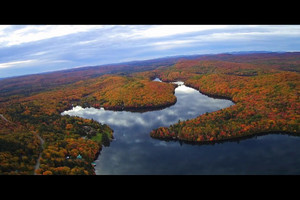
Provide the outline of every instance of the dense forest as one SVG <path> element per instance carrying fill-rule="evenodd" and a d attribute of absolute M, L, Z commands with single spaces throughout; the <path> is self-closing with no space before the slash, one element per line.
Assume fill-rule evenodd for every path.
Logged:
<path fill-rule="evenodd" d="M 230 99 L 237 104 L 218 111 L 201 115 L 196 118 L 179 122 L 168 127 L 158 127 L 150 133 L 151 137 L 161 139 L 200 142 L 212 142 L 248 136 L 264 132 L 284 132 L 295 135 L 300 134 L 300 103 L 299 99 L 300 83 L 300 53 L 255 53 L 238 55 L 228 54 L 169 58 L 112 65 L 90 67 L 33 75 L 11 78 L 0 80 L 0 174 L 41 174 L 45 175 L 80 174 L 90 175 L 95 174 L 93 162 L 97 157 L 103 146 L 108 146 L 113 138 L 113 130 L 107 125 L 88 119 L 78 117 L 62 116 L 60 113 L 77 105 L 84 107 L 91 107 L 118 110 L 141 111 L 159 109 L 172 105 L 177 102 L 174 93 L 176 86 L 169 82 L 176 81 L 184 81 L 186 85 L 212 97 Z M 165 82 L 151 81 L 157 76 Z"/>
<path fill-rule="evenodd" d="M 178 62 L 172 67 L 164 69 L 158 72 L 162 80 L 167 81 L 184 80 L 186 85 L 194 88 L 205 94 L 214 97 L 230 99 L 236 103 L 235 105 L 212 113 L 207 113 L 196 118 L 180 122 L 169 127 L 161 127 L 151 132 L 151 136 L 156 138 L 171 139 L 177 139 L 187 141 L 195 141 L 199 142 L 216 141 L 231 139 L 239 137 L 243 137 L 264 132 L 287 132 L 295 135 L 299 134 L 300 128 L 300 104 L 299 93 L 300 89 L 299 58 L 299 53 L 291 57 L 290 54 L 286 55 L 294 59 L 294 60 L 281 59 L 282 55 L 280 54 L 279 58 L 272 58 L 267 62 L 268 58 L 261 58 L 256 62 L 254 58 L 253 63 L 260 63 L 264 59 L 263 64 L 250 64 L 246 56 L 239 56 L 235 58 L 235 62 L 208 60 L 190 60 Z M 282 70 L 281 64 L 286 65 L 290 63 L 295 63 L 290 68 Z M 247 59 L 247 63 L 238 63 L 237 61 L 243 62 Z M 273 60 L 280 60 L 279 65 Z"/>

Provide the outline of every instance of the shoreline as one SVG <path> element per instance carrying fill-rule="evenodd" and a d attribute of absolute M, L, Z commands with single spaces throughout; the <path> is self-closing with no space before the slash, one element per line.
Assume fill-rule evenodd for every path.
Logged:
<path fill-rule="evenodd" d="M 158 106 L 152 106 L 134 107 L 130 106 L 126 107 L 117 107 L 113 106 L 109 107 L 99 106 L 86 106 L 78 105 L 76 106 L 81 106 L 83 108 L 94 108 L 99 109 L 103 108 L 104 110 L 115 111 L 122 111 L 135 112 L 142 113 L 150 111 L 153 111 L 162 110 L 171 106 L 175 105 L 177 101 L 177 97 L 176 100 L 174 102 Z M 70 108 L 71 110 L 74 106 Z"/>
<path fill-rule="evenodd" d="M 273 135 L 271 134 L 278 135 L 285 135 L 297 137 L 300 137 L 300 132 L 292 133 L 293 132 L 281 131 L 266 131 L 262 132 L 259 132 L 251 134 L 240 136 L 234 136 L 236 137 L 222 139 L 210 141 L 209 140 L 201 141 L 195 141 L 179 139 L 178 137 L 172 138 L 168 138 L 154 137 L 150 135 L 152 139 L 162 140 L 168 142 L 176 142 L 192 145 L 211 145 L 220 144 L 228 142 L 238 142 L 256 137 L 268 135 Z"/>
<path fill-rule="evenodd" d="M 195 87 L 189 84 L 185 84 L 185 85 L 194 89 L 198 91 L 202 94 L 212 98 L 219 99 L 229 100 L 233 102 L 235 104 L 239 103 L 237 102 L 235 102 L 232 98 L 228 96 L 224 96 L 220 95 L 212 94 L 201 91 L 201 89 Z"/>

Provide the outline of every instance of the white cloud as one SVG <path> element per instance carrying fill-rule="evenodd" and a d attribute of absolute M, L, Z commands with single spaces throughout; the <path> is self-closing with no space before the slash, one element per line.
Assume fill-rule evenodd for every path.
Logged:
<path fill-rule="evenodd" d="M 25 60 L 21 60 L 13 61 L 2 63 L 0 63 L 0 69 L 10 68 L 17 67 L 20 69 L 21 68 L 25 68 L 29 66 L 47 65 L 51 64 L 66 63 L 71 62 L 70 60 L 58 59 L 54 60 L 44 59 L 29 59 Z M 45 68 L 44 72 L 50 71 L 54 71 L 52 70 L 46 70 Z"/>
<path fill-rule="evenodd" d="M 185 34 L 195 32 L 205 31 L 206 30 L 219 29 L 227 27 L 226 25 L 159 25 L 155 26 L 151 26 L 147 29 L 142 30 L 138 30 L 132 35 L 138 38 L 154 38 L 163 37 L 181 34 Z"/>
<path fill-rule="evenodd" d="M 56 37 L 63 36 L 75 33 L 91 31 L 91 30 L 100 29 L 104 27 L 101 25 L 42 25 L 36 26 L 32 25 L 24 26 L 26 27 L 16 25 L 15 28 L 19 28 L 19 29 L 11 31 L 5 32 L 5 28 L 7 28 L 8 27 L 3 27 L 0 29 L 0 33 L 2 32 L 2 34 L 0 34 L 0 43 L 1 46 L 11 46 L 31 42 L 47 39 Z"/>
<path fill-rule="evenodd" d="M 17 66 L 18 68 L 32 66 L 28 71 L 22 70 L 23 74 L 35 72 L 34 67 L 38 71 L 63 68 L 75 66 L 84 66 L 105 64 L 136 60 L 143 60 L 167 56 L 209 53 L 219 53 L 232 51 L 249 50 L 294 51 L 298 51 L 297 46 L 300 42 L 300 25 L 113 25 L 33 25 L 12 25 L 0 25 L 0 61 L 5 63 L 0 63 L 0 76 L 3 76 L 3 71 L 8 71 L 9 67 Z M 17 69 L 13 73 L 11 69 L 10 75 L 18 74 Z M 62 36 L 66 36 L 63 38 L 57 38 Z M 32 46 L 30 42 L 35 42 Z"/>
<path fill-rule="evenodd" d="M 165 41 L 150 43 L 149 46 L 153 46 L 156 48 L 154 49 L 161 50 L 171 49 L 173 48 L 187 46 L 192 44 L 197 41 L 195 40 L 171 40 L 169 41 Z"/>
<path fill-rule="evenodd" d="M 208 34 L 204 35 L 195 36 L 194 39 L 199 41 L 203 41 L 207 42 L 212 41 L 225 41 L 229 39 L 237 40 L 238 39 L 252 39 L 261 37 L 266 36 L 274 36 L 282 37 L 287 36 L 299 36 L 300 34 L 300 26 L 291 26 L 285 25 L 277 26 L 257 25 L 255 26 L 232 26 L 232 27 L 221 32 L 215 32 L 217 33 L 212 32 Z"/>
<path fill-rule="evenodd" d="M 107 36 L 108 39 L 130 39 L 134 40 L 147 39 L 154 39 L 173 36 L 177 35 L 179 36 L 185 34 L 194 33 L 209 30 L 216 30 L 220 29 L 225 28 L 228 26 L 226 25 L 139 25 L 131 26 L 133 25 L 130 25 L 126 26 L 115 26 L 113 31 L 109 34 Z"/>
<path fill-rule="evenodd" d="M 97 39 L 92 39 L 94 40 L 81 41 L 76 44 L 78 45 L 85 45 L 97 42 L 100 40 Z"/>
<path fill-rule="evenodd" d="M 6 68 L 13 67 L 17 65 L 23 64 L 27 64 L 32 63 L 37 61 L 35 60 L 24 60 L 20 61 L 16 61 L 3 63 L 0 63 L 0 69 L 2 68 Z"/>
<path fill-rule="evenodd" d="M 263 41 L 264 39 L 275 38 L 292 37 L 296 37 L 300 36 L 300 26 L 289 26 L 285 25 L 277 26 L 255 25 L 247 26 L 240 26 L 230 25 L 214 31 L 217 29 L 204 32 L 200 32 L 191 36 L 181 35 L 174 39 L 168 40 L 164 40 L 147 44 L 144 46 L 153 46 L 157 50 L 164 50 L 182 47 L 195 46 L 204 45 L 213 42 L 213 43 L 218 42 L 221 44 L 229 41 Z M 198 29 L 194 28 L 187 29 L 182 32 L 187 32 Z M 179 33 L 179 29 L 173 33 Z M 204 29 L 209 27 L 205 27 Z M 215 27 L 211 27 L 212 29 Z"/>
<path fill-rule="evenodd" d="M 144 43 L 140 42 L 135 43 L 135 46 L 140 48 L 149 47 L 154 47 L 154 50 L 165 50 L 183 47 L 204 45 L 210 42 L 226 42 L 229 40 L 233 40 L 237 41 L 242 40 L 250 40 L 269 37 L 300 36 L 300 26 L 279 25 L 275 26 L 271 25 L 157 25 L 155 26 L 128 26 L 125 32 L 116 32 L 109 37 L 119 39 L 129 39 L 132 41 L 144 41 Z"/>
<path fill-rule="evenodd" d="M 39 56 L 44 55 L 48 53 L 48 51 L 40 51 L 35 53 L 29 54 L 32 56 Z"/>
<path fill-rule="evenodd" d="M 195 90 L 189 87 L 187 87 L 183 85 L 180 85 L 182 86 L 178 86 L 176 89 L 176 92 L 181 93 L 191 93 L 195 92 Z"/>
<path fill-rule="evenodd" d="M 0 36 L 5 34 L 4 30 L 10 26 L 8 25 L 0 25 Z"/>

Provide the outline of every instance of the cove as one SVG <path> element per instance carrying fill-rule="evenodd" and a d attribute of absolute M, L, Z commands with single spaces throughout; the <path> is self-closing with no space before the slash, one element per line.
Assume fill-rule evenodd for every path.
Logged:
<path fill-rule="evenodd" d="M 76 107 L 61 114 L 66 115 L 77 116 L 85 118 L 92 119 L 109 125 L 114 131 L 114 138 L 109 147 L 104 147 L 96 161 L 95 171 L 97 175 L 162 175 L 169 174 L 174 175 L 203 174 L 300 174 L 300 168 L 291 166 L 300 166 L 300 138 L 291 136 L 276 134 L 271 134 L 252 138 L 240 141 L 219 143 L 212 145 L 195 145 L 187 144 L 176 141 L 166 141 L 154 139 L 149 136 L 150 131 L 161 126 L 168 126 L 182 120 L 194 118 L 207 112 L 211 112 L 234 105 L 233 101 L 211 98 L 200 93 L 196 90 L 186 86 L 181 82 L 175 82 L 179 85 L 175 90 L 175 95 L 178 101 L 173 106 L 160 110 L 145 112 L 113 111 L 101 109 Z"/>

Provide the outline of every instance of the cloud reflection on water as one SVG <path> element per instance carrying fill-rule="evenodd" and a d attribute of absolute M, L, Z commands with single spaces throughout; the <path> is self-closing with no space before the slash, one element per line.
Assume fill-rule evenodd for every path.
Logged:
<path fill-rule="evenodd" d="M 161 126 L 168 126 L 175 123 L 179 120 L 184 120 L 194 118 L 206 112 L 212 112 L 233 105 L 233 102 L 228 100 L 214 99 L 202 94 L 195 90 L 184 85 L 180 85 L 175 90 L 175 94 L 177 98 L 176 104 L 162 110 L 152 111 L 142 113 L 123 111 L 111 111 L 102 109 L 88 108 L 84 108 L 77 106 L 70 110 L 62 113 L 63 115 L 67 114 L 73 116 L 79 116 L 85 118 L 93 119 L 103 123 L 107 124 L 114 129 L 114 135 L 115 139 L 108 148 L 103 148 L 100 155 L 97 160 L 96 173 L 99 174 L 171 174 L 182 173 L 186 166 L 183 164 L 179 166 L 177 162 L 178 156 L 183 158 L 186 157 L 184 152 L 180 152 L 179 142 L 168 142 L 150 138 L 150 131 Z M 179 168 L 169 171 L 170 164 L 176 165 Z"/>
<path fill-rule="evenodd" d="M 175 91 L 177 101 L 175 105 L 162 110 L 137 113 L 122 111 L 110 111 L 102 109 L 75 107 L 72 110 L 66 111 L 63 114 L 75 115 L 96 120 L 102 123 L 106 123 L 114 129 L 115 140 L 107 147 L 103 148 L 100 155 L 96 161 L 97 165 L 95 168 L 97 174 L 193 174 L 300 174 L 300 153 L 300 137 L 284 135 L 267 135 L 240 141 L 241 142 L 228 142 L 220 144 L 208 145 L 192 145 L 171 141 L 170 142 L 150 138 L 149 133 L 151 130 L 161 126 L 168 126 L 180 120 L 193 118 L 201 114 L 218 110 L 233 105 L 232 101 L 211 98 L 201 94 L 196 90 L 182 86 L 178 86 Z"/>
<path fill-rule="evenodd" d="M 74 115 L 79 116 L 84 118 L 88 118 L 96 120 L 102 123 L 105 123 L 113 127 L 131 127 L 136 126 L 151 127 L 168 126 L 171 124 L 176 123 L 179 119 L 181 120 L 193 118 L 206 112 L 210 112 L 215 111 L 234 104 L 228 100 L 217 99 L 213 99 L 201 94 L 197 91 L 191 88 L 181 85 L 175 89 L 175 94 L 177 98 L 176 104 L 172 106 L 162 110 L 152 111 L 142 113 L 125 111 L 113 111 L 101 109 L 91 108 L 84 108 L 77 106 L 72 109 L 68 111 L 63 112 L 62 114 Z"/>

